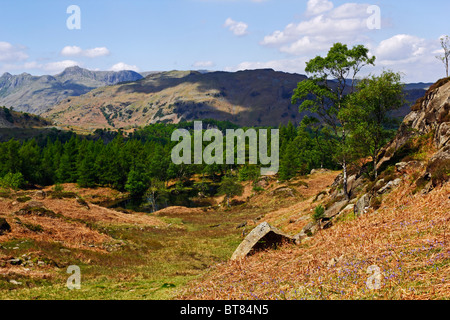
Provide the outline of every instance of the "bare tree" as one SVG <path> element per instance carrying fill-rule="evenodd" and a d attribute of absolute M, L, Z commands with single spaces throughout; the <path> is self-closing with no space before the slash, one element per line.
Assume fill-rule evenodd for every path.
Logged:
<path fill-rule="evenodd" d="M 446 70 L 446 76 L 449 77 L 449 68 L 450 48 L 450 38 L 447 34 L 446 36 L 442 36 L 440 39 L 441 45 L 444 51 L 444 54 L 440 56 L 436 56 L 436 58 L 443 62 L 445 66 Z"/>

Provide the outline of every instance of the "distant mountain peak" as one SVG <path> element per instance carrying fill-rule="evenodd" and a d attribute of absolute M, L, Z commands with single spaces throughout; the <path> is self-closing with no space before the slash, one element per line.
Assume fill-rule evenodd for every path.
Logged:
<path fill-rule="evenodd" d="M 0 86 L 0 105 L 14 106 L 15 110 L 32 113 L 39 114 L 46 111 L 53 106 L 70 96 L 78 96 L 86 93 L 95 88 L 112 85 L 123 82 L 136 81 L 142 79 L 141 75 L 132 71 L 122 71 L 118 72 L 110 71 L 92 71 L 76 66 L 66 68 L 63 72 L 53 76 L 47 75 L 37 76 L 33 76 L 27 73 L 23 73 L 19 75 L 13 75 L 6 73 L 1 77 Z"/>

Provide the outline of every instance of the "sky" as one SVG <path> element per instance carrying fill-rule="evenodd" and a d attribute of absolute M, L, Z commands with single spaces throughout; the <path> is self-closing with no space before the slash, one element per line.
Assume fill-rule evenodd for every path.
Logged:
<path fill-rule="evenodd" d="M 249 69 L 270 68 L 279 71 L 304 74 L 306 62 L 318 55 L 324 56 L 335 42 L 341 42 L 350 46 L 362 44 L 370 49 L 370 54 L 377 57 L 375 67 L 367 67 L 361 75 L 376 74 L 385 69 L 402 72 L 404 82 L 433 82 L 445 76 L 445 66 L 435 57 L 442 53 L 439 38 L 450 33 L 450 2 L 446 0 L 432 0 L 428 1 L 406 0 L 387 1 L 381 0 L 356 1 L 334 0 L 112 0 L 41 0 L 37 1 L 21 0 L 0 0 L 0 74 L 7 72 L 14 74 L 25 72 L 36 75 L 61 73 L 66 67 L 77 65 L 91 70 L 134 70 L 140 72 L 178 70 L 210 70 L 233 71 Z"/>

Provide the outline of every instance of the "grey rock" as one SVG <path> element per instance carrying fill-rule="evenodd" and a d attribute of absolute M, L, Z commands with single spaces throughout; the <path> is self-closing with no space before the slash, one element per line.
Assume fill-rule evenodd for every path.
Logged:
<path fill-rule="evenodd" d="M 342 210 L 344 208 L 348 205 L 349 201 L 347 200 L 342 200 L 344 201 L 337 202 L 325 211 L 324 216 L 326 218 L 332 218 L 338 215 Z"/>
<path fill-rule="evenodd" d="M 22 264 L 22 260 L 18 258 L 15 258 L 7 260 L 7 264 L 8 263 L 12 265 L 20 265 Z"/>
<path fill-rule="evenodd" d="M 358 215 L 365 213 L 370 204 L 370 201 L 371 199 L 369 194 L 366 194 L 362 196 L 357 202 L 354 209 L 355 214 Z"/>
<path fill-rule="evenodd" d="M 402 179 L 399 178 L 392 181 L 391 181 L 382 188 L 379 191 L 378 189 L 378 194 L 383 194 L 388 192 L 397 187 L 402 183 Z"/>
<path fill-rule="evenodd" d="M 271 192 L 272 197 L 274 195 L 282 194 L 286 195 L 290 197 L 295 197 L 294 190 L 288 187 L 280 187 Z"/>
<path fill-rule="evenodd" d="M 397 172 L 403 173 L 406 169 L 408 167 L 408 163 L 406 162 L 402 162 L 395 164 L 395 165 Z"/>
<path fill-rule="evenodd" d="M 300 233 L 295 236 L 296 241 L 298 242 L 306 238 L 312 237 L 320 228 L 320 223 L 315 221 L 312 221 L 305 226 Z"/>
<path fill-rule="evenodd" d="M 406 173 L 406 171 L 410 168 L 417 168 L 420 166 L 420 162 L 416 161 L 411 161 L 407 162 L 402 162 L 398 163 L 395 165 L 396 169 L 397 172 L 402 173 Z"/>
<path fill-rule="evenodd" d="M 270 248 L 284 242 L 293 242 L 296 240 L 287 234 L 276 228 L 270 225 L 266 222 L 259 225 L 251 231 L 238 247 L 233 254 L 231 258 L 232 261 L 242 259 L 258 251 Z"/>
<path fill-rule="evenodd" d="M 46 198 L 46 193 L 44 191 L 40 190 L 38 191 L 36 191 L 34 195 L 34 197 L 38 199 L 43 200 Z"/>
<path fill-rule="evenodd" d="M 268 187 L 269 185 L 269 178 L 267 177 L 261 177 L 257 183 L 256 182 L 256 186 L 264 189 Z"/>
<path fill-rule="evenodd" d="M 346 206 L 342 211 L 342 212 L 353 211 L 354 209 L 355 204 L 354 206 L 354 204 L 350 204 Z"/>

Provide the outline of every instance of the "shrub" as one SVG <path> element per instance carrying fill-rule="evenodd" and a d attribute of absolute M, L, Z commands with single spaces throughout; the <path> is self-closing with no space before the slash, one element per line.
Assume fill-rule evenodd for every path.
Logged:
<path fill-rule="evenodd" d="M 56 192 L 62 192 L 64 191 L 64 187 L 60 184 L 58 183 L 53 187 L 53 191 Z"/>
<path fill-rule="evenodd" d="M 14 173 L 14 174 L 10 172 L 0 179 L 0 187 L 14 189 L 12 190 L 17 190 L 21 188 L 24 185 L 25 181 L 21 172 Z"/>
<path fill-rule="evenodd" d="M 253 189 L 254 192 L 259 192 L 257 193 L 262 192 L 265 190 L 265 189 L 259 186 L 254 186 Z"/>
<path fill-rule="evenodd" d="M 316 207 L 312 216 L 313 220 L 317 222 L 318 221 L 324 218 L 325 208 L 321 205 L 320 205 Z"/>

